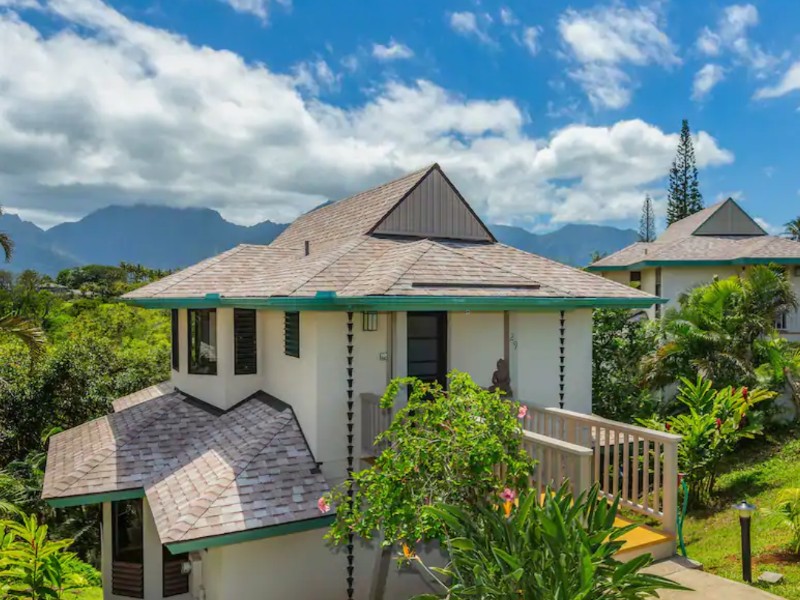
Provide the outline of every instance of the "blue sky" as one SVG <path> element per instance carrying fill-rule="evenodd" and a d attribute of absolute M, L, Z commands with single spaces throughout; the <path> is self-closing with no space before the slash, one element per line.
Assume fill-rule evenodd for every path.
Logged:
<path fill-rule="evenodd" d="M 284 222 L 328 198 L 337 198 L 437 160 L 486 220 L 544 231 L 572 221 L 635 226 L 644 194 L 652 194 L 663 212 L 665 180 L 682 118 L 688 118 L 696 137 L 701 185 L 707 204 L 731 195 L 774 231 L 800 212 L 800 30 L 800 3 L 788 0 L 746 3 L 678 1 L 632 2 L 466 1 L 458 2 L 319 0 L 191 0 L 104 2 L 97 0 L 0 0 L 0 83 L 0 204 L 44 226 L 76 218 L 104 205 L 142 202 L 217 208 L 227 219 L 248 224 L 267 218 Z"/>

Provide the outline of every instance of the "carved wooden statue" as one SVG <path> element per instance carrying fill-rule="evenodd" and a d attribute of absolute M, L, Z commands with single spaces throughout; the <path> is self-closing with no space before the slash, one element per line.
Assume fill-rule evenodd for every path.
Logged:
<path fill-rule="evenodd" d="M 513 397 L 513 392 L 511 387 L 510 374 L 508 364 L 506 360 L 501 357 L 497 362 L 497 368 L 492 377 L 492 385 L 488 390 L 494 392 L 492 391 L 500 390 L 508 397 Z"/>

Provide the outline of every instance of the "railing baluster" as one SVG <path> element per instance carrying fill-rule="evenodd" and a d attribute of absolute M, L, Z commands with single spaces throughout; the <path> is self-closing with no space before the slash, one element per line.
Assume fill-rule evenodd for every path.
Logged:
<path fill-rule="evenodd" d="M 643 456 L 644 454 L 643 483 L 643 501 L 642 506 L 647 513 L 649 506 L 650 484 L 650 440 L 646 438 L 644 440 L 644 447 Z"/>
<path fill-rule="evenodd" d="M 633 438 L 634 443 L 633 450 L 633 462 L 632 466 L 633 470 L 633 478 L 632 495 L 631 500 L 633 504 L 639 504 L 640 495 L 639 488 L 640 455 L 641 441 L 639 435 L 634 435 Z"/>
<path fill-rule="evenodd" d="M 654 482 L 653 501 L 652 506 L 655 511 L 661 512 L 661 457 L 660 442 L 654 440 Z"/>
<path fill-rule="evenodd" d="M 628 433 L 623 433 L 623 445 L 622 452 L 623 456 L 622 471 L 622 499 L 626 501 L 629 500 L 629 480 L 630 474 L 629 464 L 630 460 L 629 453 L 629 444 L 630 442 Z"/>

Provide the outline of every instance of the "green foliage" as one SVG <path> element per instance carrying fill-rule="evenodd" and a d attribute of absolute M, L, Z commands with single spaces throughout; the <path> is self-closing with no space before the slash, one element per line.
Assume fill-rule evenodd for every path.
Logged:
<path fill-rule="evenodd" d="M 443 534 L 442 523 L 424 510 L 425 506 L 440 502 L 465 507 L 472 506 L 506 487 L 521 489 L 526 486 L 534 465 L 521 445 L 521 429 L 518 417 L 519 405 L 502 398 L 500 392 L 489 392 L 476 385 L 467 374 L 454 371 L 448 375 L 448 391 L 443 390 L 439 384 L 426 384 L 414 378 L 395 379 L 389 385 L 381 401 L 383 408 L 392 406 L 401 386 L 409 386 L 409 398 L 406 406 L 398 410 L 388 430 L 377 439 L 389 443 L 372 467 L 353 473 L 353 503 L 348 501 L 348 482 L 333 490 L 327 501 L 336 507 L 336 520 L 326 537 L 336 544 L 345 543 L 350 532 L 369 540 L 378 532 L 382 533 L 385 545 L 418 540 L 440 539 Z M 502 464 L 502 473 L 496 468 Z"/>
<path fill-rule="evenodd" d="M 607 418 L 631 423 L 635 418 L 652 414 L 655 404 L 652 394 L 642 386 L 641 359 L 648 354 L 656 344 L 657 327 L 646 319 L 632 320 L 630 310 L 601 309 L 594 312 L 592 390 L 593 412 Z"/>
<path fill-rule="evenodd" d="M 780 515 L 783 521 L 783 525 L 791 531 L 791 540 L 789 544 L 793 553 L 800 553 L 800 488 L 787 488 L 782 490 L 778 498 L 778 503 L 775 510 L 776 514 Z"/>
<path fill-rule="evenodd" d="M 618 500 L 611 504 L 599 495 L 596 487 L 574 499 L 565 484 L 559 491 L 546 493 L 543 505 L 539 504 L 536 493 L 523 493 L 518 507 L 507 516 L 504 508 L 486 505 L 470 510 L 457 506 L 437 505 L 424 509 L 427 515 L 442 523 L 450 562 L 444 569 L 430 569 L 445 577 L 440 582 L 450 600 L 478 599 L 483 600 L 583 600 L 605 599 L 628 600 L 651 597 L 657 589 L 685 589 L 672 582 L 640 571 L 652 561 L 650 555 L 640 556 L 624 564 L 613 558 L 623 545 L 622 536 L 634 526 L 617 529 L 614 525 Z M 417 596 L 417 600 L 432 600 L 436 595 Z"/>
<path fill-rule="evenodd" d="M 785 224 L 785 234 L 792 240 L 800 242 L 800 216 Z"/>
<path fill-rule="evenodd" d="M 688 122 L 685 118 L 682 123 L 680 138 L 675 158 L 669 172 L 669 182 L 667 198 L 667 226 L 703 209 L 704 207 L 702 195 L 699 189 L 698 176 L 692 138 Z"/>
<path fill-rule="evenodd" d="M 104 298 L 112 298 L 123 294 L 141 285 L 161 278 L 168 274 L 168 270 L 150 269 L 141 265 L 122 262 L 119 266 L 101 265 L 87 265 L 65 269 L 59 272 L 55 282 L 72 290 L 77 290 Z"/>
<path fill-rule="evenodd" d="M 66 591 L 82 588 L 98 582 L 98 572 L 83 563 L 73 554 L 65 551 L 73 541 L 69 539 L 54 541 L 48 539 L 48 526 L 40 524 L 36 516 L 19 513 L 19 521 L 7 520 L 0 522 L 0 589 L 6 598 L 38 600 L 63 598 Z"/>
<path fill-rule="evenodd" d="M 713 380 L 720 386 L 756 384 L 755 370 L 760 364 L 759 348 L 761 342 L 775 334 L 775 321 L 779 314 L 798 308 L 798 300 L 785 273 L 781 270 L 763 266 L 755 266 L 742 277 L 734 276 L 692 289 L 679 298 L 679 308 L 668 310 L 662 324 L 661 338 L 655 350 L 644 359 L 643 366 L 649 386 L 658 387 L 668 385 L 682 377 L 693 377 L 698 373 Z"/>
<path fill-rule="evenodd" d="M 775 397 L 775 393 L 764 389 L 749 390 L 745 387 L 739 388 L 727 387 L 716 391 L 711 381 L 698 376 L 696 383 L 684 378 L 677 399 L 687 412 L 675 415 L 665 422 L 661 417 L 640 420 L 641 424 L 652 429 L 671 432 L 683 438 L 678 450 L 679 468 L 684 475 L 689 486 L 690 502 L 694 504 L 707 502 L 713 490 L 721 462 L 726 456 L 730 455 L 741 440 L 753 438 L 763 433 L 763 414 L 753 410 L 759 404 Z"/>

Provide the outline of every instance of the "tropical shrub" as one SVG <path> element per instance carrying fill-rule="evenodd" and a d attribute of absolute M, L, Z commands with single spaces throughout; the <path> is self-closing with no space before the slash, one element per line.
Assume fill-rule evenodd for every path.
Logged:
<path fill-rule="evenodd" d="M 728 387 L 715 391 L 712 381 L 699 374 L 695 383 L 684 377 L 676 399 L 686 411 L 668 418 L 654 417 L 638 421 L 643 425 L 652 429 L 667 431 L 683 437 L 678 452 L 679 467 L 688 484 L 690 503 L 706 502 L 712 493 L 721 461 L 734 450 L 737 443 L 744 439 L 751 439 L 763 433 L 763 414 L 752 409 L 762 402 L 773 399 L 776 393 L 761 389 L 750 390 L 746 387 Z"/>
<path fill-rule="evenodd" d="M 510 496 L 507 491 L 503 503 L 496 506 L 486 503 L 471 510 L 459 506 L 437 505 L 424 509 L 428 517 L 442 523 L 450 562 L 444 569 L 427 569 L 441 584 L 443 597 L 453 600 L 479 599 L 484 600 L 592 600 L 596 599 L 625 600 L 651 597 L 657 589 L 686 589 L 670 581 L 640 572 L 653 560 L 646 554 L 623 564 L 615 556 L 623 544 L 621 537 L 634 526 L 619 529 L 614 526 L 618 500 L 611 504 L 599 494 L 596 486 L 574 499 L 565 484 L 559 491 L 547 491 L 541 506 L 535 493 L 523 492 L 518 507 L 507 508 Z M 423 564 L 421 558 L 409 553 L 408 559 Z M 416 600 L 430 600 L 439 596 L 423 595 Z"/>
<path fill-rule="evenodd" d="M 800 488 L 787 488 L 780 492 L 774 512 L 782 518 L 784 524 L 791 533 L 790 548 L 796 554 L 800 553 Z"/>
<path fill-rule="evenodd" d="M 73 541 L 69 539 L 55 541 L 48 539 L 48 527 L 39 523 L 35 515 L 19 514 L 20 521 L 7 520 L 0 522 L 0 590 L 5 598 L 38 600 L 63 598 L 66 592 L 86 587 L 98 581 L 97 572 L 66 550 Z"/>
<path fill-rule="evenodd" d="M 385 547 L 400 543 L 412 544 L 419 540 L 440 539 L 443 533 L 442 522 L 425 511 L 425 507 L 438 502 L 469 508 L 507 487 L 520 489 L 526 486 L 534 464 L 521 446 L 520 405 L 504 399 L 499 392 L 490 392 L 476 385 L 468 374 L 453 371 L 448 376 L 448 391 L 437 383 L 429 384 L 414 378 L 395 379 L 389 385 L 380 403 L 385 409 L 392 406 L 401 386 L 408 386 L 409 396 L 407 405 L 397 411 L 389 428 L 377 440 L 389 443 L 372 467 L 353 473 L 353 501 L 348 500 L 349 483 L 345 482 L 320 502 L 320 510 L 327 511 L 331 505 L 336 506 L 336 519 L 326 537 L 336 544 L 346 543 L 351 533 L 368 540 L 381 533 Z"/>

